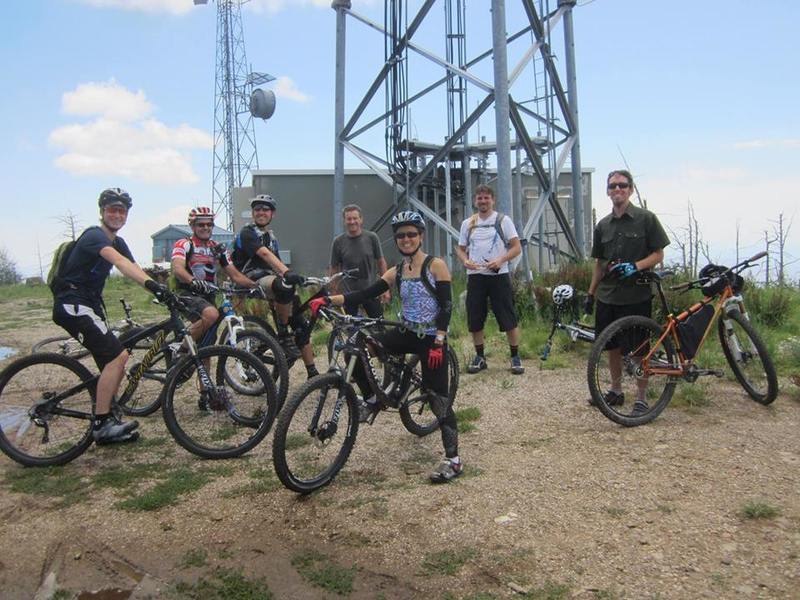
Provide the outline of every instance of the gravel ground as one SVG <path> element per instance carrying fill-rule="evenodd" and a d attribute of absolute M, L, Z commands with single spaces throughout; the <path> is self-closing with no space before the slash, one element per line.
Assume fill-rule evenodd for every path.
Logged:
<path fill-rule="evenodd" d="M 429 486 L 425 477 L 442 452 L 438 433 L 420 440 L 405 432 L 396 414 L 382 413 L 374 425 L 360 430 L 355 450 L 339 478 L 327 489 L 304 499 L 286 490 L 271 475 L 271 435 L 245 459 L 211 463 L 195 459 L 172 442 L 158 414 L 143 420 L 143 446 L 92 448 L 62 471 L 81 480 L 88 492 L 78 503 L 65 506 L 63 497 L 11 492 L 10 481 L 25 471 L 3 456 L 0 462 L 0 594 L 2 598 L 46 598 L 54 589 L 77 591 L 106 590 L 102 598 L 160 598 L 179 581 L 192 583 L 219 567 L 241 569 L 248 578 L 263 578 L 277 598 L 337 598 L 313 584 L 292 561 L 314 549 L 333 572 L 355 568 L 350 598 L 573 598 L 800 598 L 800 404 L 794 391 L 784 391 L 770 408 L 755 404 L 733 382 L 712 382 L 707 406 L 693 409 L 669 407 L 653 424 L 635 429 L 621 429 L 588 406 L 584 367 L 543 371 L 535 360 L 526 360 L 527 374 L 517 378 L 496 366 L 474 377 L 462 372 L 457 408 L 477 407 L 481 412 L 473 430 L 460 436 L 461 453 L 468 467 L 463 478 L 446 486 Z M 129 512 L 114 504 L 154 483 L 144 478 L 127 491 L 91 484 L 106 466 L 124 466 L 144 461 L 164 466 L 219 470 L 206 485 L 158 511 Z M 23 347 L 49 332 L 45 329 L 3 332 L 1 345 Z M 747 519 L 743 509 L 754 502 L 777 510 L 774 517 Z M 266 473 L 263 488 L 246 488 L 261 467 Z M 200 549 L 206 553 L 202 566 L 188 559 Z"/>

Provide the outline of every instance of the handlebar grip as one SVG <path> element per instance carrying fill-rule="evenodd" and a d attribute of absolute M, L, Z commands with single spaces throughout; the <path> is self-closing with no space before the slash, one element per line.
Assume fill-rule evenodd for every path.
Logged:
<path fill-rule="evenodd" d="M 768 255 L 767 251 L 762 251 L 749 258 L 747 262 L 752 262 L 760 259 Z"/>
<path fill-rule="evenodd" d="M 686 291 L 692 287 L 692 282 L 687 282 L 689 283 L 684 283 L 673 286 L 670 286 L 669 290 L 676 291 Z"/>

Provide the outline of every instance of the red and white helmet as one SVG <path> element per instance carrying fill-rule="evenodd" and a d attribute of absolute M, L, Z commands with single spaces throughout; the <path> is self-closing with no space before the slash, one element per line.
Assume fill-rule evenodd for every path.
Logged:
<path fill-rule="evenodd" d="M 215 216 L 211 208 L 202 206 L 194 208 L 189 212 L 188 219 L 188 223 L 191 227 L 198 219 L 203 220 L 209 220 L 213 223 Z"/>

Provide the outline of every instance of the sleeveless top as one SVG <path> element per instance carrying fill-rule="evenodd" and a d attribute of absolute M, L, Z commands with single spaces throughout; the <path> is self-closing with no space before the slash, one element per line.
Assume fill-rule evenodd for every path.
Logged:
<path fill-rule="evenodd" d="M 410 325 L 409 329 L 429 335 L 435 335 L 436 331 L 435 320 L 439 310 L 438 301 L 423 283 L 420 277 L 412 278 L 403 277 L 400 286 L 400 295 L 402 310 L 401 319 Z M 435 279 L 432 273 L 427 272 L 428 280 L 435 287 Z"/>

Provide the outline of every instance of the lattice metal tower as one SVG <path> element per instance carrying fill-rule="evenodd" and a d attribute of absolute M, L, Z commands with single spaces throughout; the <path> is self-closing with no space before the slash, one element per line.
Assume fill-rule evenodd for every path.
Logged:
<path fill-rule="evenodd" d="M 250 110 L 250 98 L 253 87 L 272 80 L 272 76 L 262 73 L 253 73 L 249 71 L 246 55 L 240 6 L 249 0 L 217 0 L 216 60 L 212 208 L 219 215 L 224 217 L 227 228 L 233 225 L 232 188 L 246 186 L 251 169 L 258 169 L 258 160 L 253 119 Z"/>

